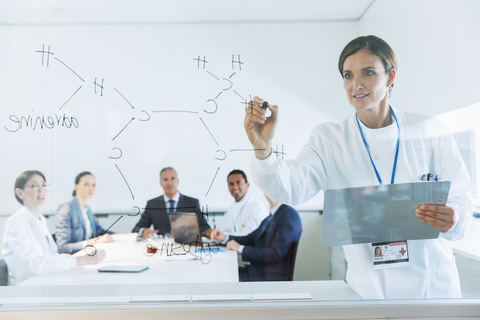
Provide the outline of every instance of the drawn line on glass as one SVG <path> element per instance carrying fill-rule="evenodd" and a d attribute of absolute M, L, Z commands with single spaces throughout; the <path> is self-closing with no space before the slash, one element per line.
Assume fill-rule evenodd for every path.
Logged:
<path fill-rule="evenodd" d="M 120 173 L 126 184 L 130 192 L 133 199 L 135 199 L 132 191 L 126 179 L 118 166 L 115 164 L 116 167 Z"/>
<path fill-rule="evenodd" d="M 214 182 L 220 168 L 221 167 L 218 167 L 214 177 L 206 194 L 205 196 L 206 198 Z"/>
<path fill-rule="evenodd" d="M 83 86 L 80 86 L 67 101 L 58 109 L 61 110 L 73 97 L 82 87 Z"/>
<path fill-rule="evenodd" d="M 252 151 L 267 150 L 264 148 L 262 149 L 234 149 L 230 150 L 230 152 L 243 151 Z"/>
<path fill-rule="evenodd" d="M 243 101 L 244 99 L 239 93 L 234 90 L 235 94 L 236 93 Z"/>
<path fill-rule="evenodd" d="M 71 71 L 80 79 L 84 82 L 86 81 L 82 78 L 74 71 L 63 62 L 57 58 L 53 58 L 56 60 L 60 62 L 61 63 Z"/>
<path fill-rule="evenodd" d="M 219 81 L 220 79 L 211 73 L 212 72 L 207 71 L 205 71 L 211 75 Z"/>
<path fill-rule="evenodd" d="M 111 141 L 115 140 L 124 130 L 135 118 L 133 117 L 127 124 Z"/>
<path fill-rule="evenodd" d="M 134 106 L 126 99 L 124 95 L 115 88 L 112 88 L 119 93 L 124 99 L 132 108 L 133 110 L 134 108 Z"/>
<path fill-rule="evenodd" d="M 120 152 L 120 156 L 116 157 L 111 157 L 111 156 L 108 158 L 113 159 L 118 159 L 122 157 L 123 153 L 121 149 L 117 147 L 113 147 L 115 148 L 112 148 L 112 150 L 118 149 Z"/>
<path fill-rule="evenodd" d="M 168 112 L 175 113 L 193 113 L 197 114 L 199 112 L 191 111 L 187 111 L 171 110 L 160 110 L 158 111 L 151 111 L 154 113 Z"/>
<path fill-rule="evenodd" d="M 122 217 L 123 219 L 123 215 L 121 216 L 106 230 L 96 238 L 95 242 L 101 237 L 108 232 L 109 229 L 110 231 L 111 226 L 112 228 L 114 224 L 115 225 Z"/>
<path fill-rule="evenodd" d="M 202 121 L 202 122 L 207 130 L 210 134 L 217 145 L 218 147 L 219 145 L 218 143 L 211 132 L 208 128 L 207 126 L 201 117 L 198 118 Z"/>
<path fill-rule="evenodd" d="M 210 99 L 206 101 L 209 102 L 211 101 L 214 102 L 215 106 L 215 110 L 212 112 L 205 110 L 203 111 L 210 114 L 211 114 L 215 113 L 218 109 L 218 106 L 215 100 L 214 99 Z"/>

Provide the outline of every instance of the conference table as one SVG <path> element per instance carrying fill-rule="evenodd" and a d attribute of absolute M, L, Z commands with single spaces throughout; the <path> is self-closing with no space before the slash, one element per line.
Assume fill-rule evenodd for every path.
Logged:
<path fill-rule="evenodd" d="M 214 283 L 239 282 L 237 251 L 232 251 L 213 245 L 208 248 L 200 249 L 194 246 L 175 244 L 172 239 L 153 239 L 137 241 L 135 236 L 125 235 L 121 241 L 115 241 L 111 243 L 94 244 L 95 250 L 104 249 L 107 257 L 100 264 L 81 266 L 61 272 L 50 273 L 34 276 L 22 282 L 19 286 L 44 286 L 67 285 L 100 285 L 113 284 L 117 285 L 136 284 L 194 283 Z M 137 273 L 114 273 L 98 272 L 98 269 L 107 266 L 131 266 L 134 265 L 148 266 L 147 270 Z M 80 251 L 75 255 L 93 254 L 92 247 L 85 250 Z M 147 246 L 159 248 L 155 254 L 147 252 Z"/>

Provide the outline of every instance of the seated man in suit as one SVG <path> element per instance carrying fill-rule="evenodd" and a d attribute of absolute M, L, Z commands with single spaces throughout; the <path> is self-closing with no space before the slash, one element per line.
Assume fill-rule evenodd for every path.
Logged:
<path fill-rule="evenodd" d="M 289 263 L 286 258 L 289 251 L 294 243 L 299 241 L 302 231 L 301 221 L 298 212 L 293 208 L 287 205 L 274 202 L 266 196 L 271 208 L 270 215 L 264 219 L 258 228 L 246 236 L 230 236 L 217 229 L 212 230 L 211 236 L 214 240 L 218 240 L 225 244 L 229 250 L 234 250 L 240 253 L 243 261 L 250 261 L 250 267 L 244 271 L 240 271 L 240 281 L 287 281 L 290 272 Z"/>
<path fill-rule="evenodd" d="M 249 184 L 246 176 L 244 172 L 240 170 L 233 170 L 227 175 L 227 180 L 229 191 L 235 200 L 235 202 L 230 205 L 226 213 L 227 223 L 220 229 L 226 234 L 240 236 L 248 235 L 258 227 L 265 217 L 269 216 L 269 211 L 266 205 L 254 197 L 249 191 Z"/>
<path fill-rule="evenodd" d="M 171 228 L 168 213 L 175 212 L 196 212 L 199 224 L 200 232 L 205 236 L 209 237 L 211 229 L 209 225 L 201 212 L 198 199 L 192 198 L 179 193 L 177 189 L 179 182 L 176 171 L 170 167 L 166 167 L 161 170 L 160 175 L 160 184 L 164 190 L 165 194 L 150 200 L 147 203 L 146 208 L 139 221 L 131 232 L 138 232 L 142 237 L 146 239 L 155 234 L 164 234 L 171 233 Z M 153 224 L 155 230 L 151 230 L 150 227 Z"/>

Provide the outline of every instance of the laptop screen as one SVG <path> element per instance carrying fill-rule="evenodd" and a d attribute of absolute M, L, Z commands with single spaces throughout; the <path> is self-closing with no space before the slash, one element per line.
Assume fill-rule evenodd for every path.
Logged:
<path fill-rule="evenodd" d="M 197 217 L 195 213 L 170 213 L 169 216 L 170 221 L 173 232 L 175 242 L 182 243 L 194 243 L 195 240 L 201 243 L 201 236 L 198 222 Z"/>

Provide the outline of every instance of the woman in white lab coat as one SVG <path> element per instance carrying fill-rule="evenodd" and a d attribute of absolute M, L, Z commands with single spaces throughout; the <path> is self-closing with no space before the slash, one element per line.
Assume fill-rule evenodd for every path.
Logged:
<path fill-rule="evenodd" d="M 441 236 L 437 239 L 408 241 L 410 265 L 406 267 L 385 269 L 374 269 L 372 258 L 372 244 L 347 245 L 343 247 L 348 264 L 347 283 L 364 299 L 396 298 L 436 298 L 461 297 L 459 279 L 450 242 L 462 238 L 471 215 L 470 180 L 457 147 L 446 125 L 430 116 L 403 112 L 389 105 L 389 95 L 395 82 L 397 71 L 397 62 L 394 52 L 386 42 L 375 36 L 366 36 L 353 39 L 341 53 L 338 67 L 343 79 L 344 87 L 348 100 L 355 110 L 353 115 L 338 123 L 325 123 L 314 127 L 310 139 L 295 160 L 283 161 L 272 155 L 272 142 L 279 116 L 279 107 L 270 104 L 271 116 L 267 118 L 265 110 L 261 108 L 265 100 L 256 97 L 250 102 L 245 117 L 244 126 L 255 153 L 251 166 L 254 181 L 268 196 L 276 201 L 289 204 L 300 204 L 310 199 L 321 190 L 356 187 L 382 184 L 416 182 L 425 174 L 432 173 L 437 179 L 451 181 L 451 186 L 447 206 L 430 206 L 422 205 L 413 212 L 422 222 L 427 223 L 439 230 Z"/>
<path fill-rule="evenodd" d="M 41 210 L 45 203 L 49 187 L 43 174 L 38 171 L 33 170 L 24 172 L 16 179 L 14 189 L 15 197 L 22 206 L 18 211 L 8 218 L 5 224 L 1 252 L 9 270 L 9 285 L 16 285 L 32 276 L 49 272 L 57 272 L 76 267 L 77 265 L 94 264 L 102 261 L 105 256 L 104 250 L 97 250 L 96 254 L 74 257 L 70 255 L 57 253 L 57 247 L 48 229 L 45 217 L 41 214 Z"/>

